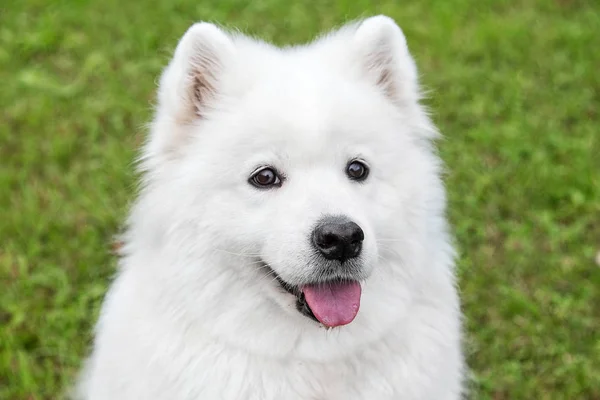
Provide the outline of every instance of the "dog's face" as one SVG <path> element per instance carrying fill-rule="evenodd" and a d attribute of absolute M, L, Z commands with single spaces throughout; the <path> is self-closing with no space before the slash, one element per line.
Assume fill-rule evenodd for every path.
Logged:
<path fill-rule="evenodd" d="M 233 38 L 211 25 L 202 24 L 191 28 L 181 42 L 172 63 L 163 76 L 159 109 L 153 137 L 146 150 L 150 171 L 168 166 L 168 187 L 180 200 L 170 214 L 179 224 L 196 227 L 183 237 L 191 248 L 202 247 L 204 252 L 219 253 L 239 270 L 240 277 L 264 288 L 264 294 L 301 318 L 308 317 L 330 327 L 349 324 L 359 312 L 362 287 L 381 269 L 388 261 L 410 260 L 412 239 L 424 228 L 429 185 L 437 169 L 427 144 L 428 121 L 418 106 L 414 68 L 401 32 L 391 20 L 377 17 L 307 47 L 283 51 L 239 37 Z M 163 132 L 168 124 L 178 124 L 174 132 Z"/>

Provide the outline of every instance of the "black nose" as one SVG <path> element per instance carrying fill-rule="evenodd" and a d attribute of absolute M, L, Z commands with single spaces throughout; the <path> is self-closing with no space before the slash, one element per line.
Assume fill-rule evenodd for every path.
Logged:
<path fill-rule="evenodd" d="M 324 221 L 315 228 L 313 232 L 313 243 L 316 248 L 326 259 L 343 261 L 356 257 L 360 254 L 364 237 L 363 230 L 356 223 L 349 221 L 338 221 L 332 219 L 328 221 Z"/>

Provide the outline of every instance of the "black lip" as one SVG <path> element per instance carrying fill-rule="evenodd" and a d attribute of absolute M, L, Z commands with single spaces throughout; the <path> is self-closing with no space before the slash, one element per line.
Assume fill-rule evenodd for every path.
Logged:
<path fill-rule="evenodd" d="M 319 322 L 306 301 L 304 294 L 299 287 L 290 284 L 283 280 L 273 269 L 269 267 L 270 271 L 275 277 L 278 282 L 285 291 L 295 296 L 296 298 L 296 308 L 298 312 L 307 317 L 317 322 Z"/>
<path fill-rule="evenodd" d="M 267 263 L 260 259 L 261 267 L 265 270 L 268 275 L 276 280 L 284 291 L 296 297 L 296 308 L 299 313 L 313 320 L 318 323 L 321 323 L 316 317 L 305 298 L 304 294 L 300 287 L 289 283 L 280 277 L 274 269 Z M 360 281 L 360 277 L 346 276 L 341 276 L 336 273 L 324 274 L 320 280 L 309 283 L 316 284 L 324 284 L 336 282 L 355 281 Z"/>
<path fill-rule="evenodd" d="M 315 322 L 319 322 L 306 301 L 304 294 L 299 287 L 291 284 L 285 281 L 266 263 L 262 262 L 264 268 L 268 271 L 269 275 L 273 276 L 284 290 L 288 293 L 296 297 L 296 308 L 299 313 L 315 321 Z"/>

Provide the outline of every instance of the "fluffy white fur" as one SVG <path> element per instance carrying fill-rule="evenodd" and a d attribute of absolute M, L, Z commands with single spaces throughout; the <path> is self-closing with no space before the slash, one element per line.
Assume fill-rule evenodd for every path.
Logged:
<path fill-rule="evenodd" d="M 431 143 L 437 133 L 420 105 L 416 68 L 402 32 L 392 19 L 379 15 L 345 27 L 304 46 L 280 48 L 204 23 L 194 24 L 182 38 L 160 82 L 157 111 L 142 158 L 143 187 L 130 215 L 119 273 L 106 298 L 96 330 L 94 348 L 81 379 L 77 396 L 84 400 L 307 399 L 369 399 L 440 400 L 461 398 L 463 371 L 460 334 L 460 308 L 454 280 L 453 253 L 445 220 L 445 196 L 438 159 Z M 299 284 L 310 271 L 308 239 L 312 227 L 323 214 L 347 215 L 365 231 L 363 292 L 359 314 L 351 324 L 330 330 L 297 312 L 294 298 L 259 267 L 262 258 L 286 281 Z M 247 183 L 250 173 L 260 165 L 273 165 L 287 177 L 279 189 L 260 190 Z M 366 160 L 372 170 L 364 183 L 351 182 L 343 172 L 348 161 L 356 157 Z"/>

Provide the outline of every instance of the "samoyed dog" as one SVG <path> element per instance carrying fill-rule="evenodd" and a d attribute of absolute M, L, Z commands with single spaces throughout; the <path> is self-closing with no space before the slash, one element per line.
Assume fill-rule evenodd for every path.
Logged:
<path fill-rule="evenodd" d="M 128 220 L 119 272 L 103 304 L 92 351 L 79 384 L 78 397 L 87 400 L 309 399 L 318 400 L 365 399 L 441 400 L 461 398 L 464 366 L 461 348 L 461 316 L 454 275 L 454 254 L 445 218 L 445 192 L 440 177 L 441 165 L 432 143 L 437 131 L 419 102 L 418 75 L 401 29 L 389 17 L 377 16 L 350 24 L 307 45 L 281 48 L 205 23 L 195 24 L 185 33 L 160 81 L 156 112 L 140 162 L 144 174 L 141 191 Z"/>

